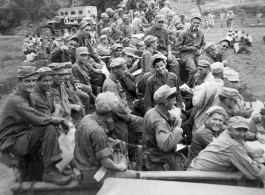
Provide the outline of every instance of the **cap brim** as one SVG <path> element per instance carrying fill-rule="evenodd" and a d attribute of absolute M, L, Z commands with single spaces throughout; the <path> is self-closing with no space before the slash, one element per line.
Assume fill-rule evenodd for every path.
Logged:
<path fill-rule="evenodd" d="M 239 128 L 244 128 L 248 130 L 249 130 L 249 126 L 248 125 L 240 124 L 234 124 L 229 126 L 231 126 L 231 127 L 236 129 Z"/>
<path fill-rule="evenodd" d="M 36 76 L 40 73 L 37 72 L 33 72 L 35 73 L 32 73 L 28 75 L 21 77 L 22 76 L 16 78 L 21 79 L 26 78 L 32 76 Z"/>
<path fill-rule="evenodd" d="M 50 76 L 55 75 L 55 72 L 51 70 L 47 70 L 49 71 L 41 72 L 36 72 L 40 75 L 39 76 L 46 74 L 44 75 L 52 75 Z"/>
<path fill-rule="evenodd" d="M 62 70 L 52 70 L 57 74 L 67 74 L 69 72 L 65 69 L 60 69 Z"/>
<path fill-rule="evenodd" d="M 85 54 L 89 55 L 89 53 L 87 52 L 80 52 L 82 53 L 78 53 L 78 55 Z"/>

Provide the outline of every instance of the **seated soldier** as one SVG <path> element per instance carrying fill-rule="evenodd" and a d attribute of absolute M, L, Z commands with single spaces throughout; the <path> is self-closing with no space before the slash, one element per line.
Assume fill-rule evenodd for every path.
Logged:
<path fill-rule="evenodd" d="M 132 33 L 134 34 L 138 34 L 143 32 L 143 28 L 141 19 L 140 16 L 141 18 L 140 12 L 136 11 L 134 14 L 134 19 L 132 21 Z"/>
<path fill-rule="evenodd" d="M 223 87 L 219 95 L 219 100 L 220 100 L 217 105 L 223 108 L 227 113 L 229 117 L 237 116 L 241 116 L 242 117 L 247 118 L 251 117 L 253 110 L 254 109 L 244 109 L 242 105 L 241 95 L 239 93 L 236 89 L 229 88 L 225 87 Z M 252 120 L 249 120 L 249 124 L 251 128 L 250 131 L 248 131 L 246 135 L 246 139 L 250 141 L 254 141 L 257 140 L 262 143 L 265 143 L 265 135 L 263 135 L 257 131 L 257 128 L 255 124 L 255 117 L 253 117 Z M 225 124 L 229 123 L 225 120 Z"/>
<path fill-rule="evenodd" d="M 76 92 L 76 91 L 70 80 L 72 76 L 72 72 L 71 67 L 66 67 L 66 65 L 65 64 L 65 68 L 67 72 L 65 75 L 63 83 L 64 86 L 68 96 L 69 103 L 75 105 L 80 105 L 81 107 L 80 111 L 73 110 L 71 111 L 71 115 L 74 124 L 78 124 L 81 120 L 86 115 L 86 111 L 84 106 L 82 103 L 81 99 Z M 90 104 L 89 102 L 90 100 L 88 95 L 82 92 L 85 97 L 86 95 L 86 101 L 84 101 L 86 104 L 89 113 L 89 108 Z"/>
<path fill-rule="evenodd" d="M 100 41 L 97 47 L 97 51 L 100 56 L 110 56 L 110 47 L 108 43 L 107 35 L 101 35 L 100 37 Z"/>
<path fill-rule="evenodd" d="M 192 72 L 187 83 L 187 85 L 193 88 L 198 85 L 200 85 L 205 82 L 208 81 L 212 81 L 214 78 L 211 72 L 210 66 L 211 64 L 206 60 L 199 60 L 197 66 L 197 71 Z"/>
<path fill-rule="evenodd" d="M 81 90 L 87 93 L 91 96 L 93 97 L 91 87 L 96 92 L 100 91 L 100 87 L 102 87 L 102 85 L 105 79 L 104 75 L 101 74 L 102 71 L 99 69 L 95 69 L 92 64 L 88 64 L 89 53 L 86 47 L 78 47 L 76 51 L 76 62 L 73 66 L 72 68 L 72 72 L 76 79 L 78 79 L 83 85 Z M 93 80 L 92 78 L 93 75 Z"/>
<path fill-rule="evenodd" d="M 133 104 L 132 99 L 127 96 L 128 94 L 126 93 L 128 89 L 123 88 L 121 83 L 130 78 L 126 76 L 125 70 L 126 72 L 125 60 L 122 58 L 116 58 L 111 61 L 110 67 L 110 76 L 105 81 L 103 87 L 103 92 L 109 91 L 114 93 L 120 99 L 120 103 L 115 109 L 113 115 L 114 125 L 115 127 L 111 137 L 119 139 L 126 142 L 126 143 L 137 144 L 141 141 L 137 139 L 141 137 L 143 120 L 142 118 L 132 114 Z M 133 153 L 133 150 L 129 150 L 129 157 L 132 157 Z"/>
<path fill-rule="evenodd" d="M 68 121 L 74 122 L 71 116 L 71 110 L 76 110 L 74 111 L 82 112 L 82 106 L 77 104 L 70 104 L 68 95 L 65 87 L 63 84 L 64 79 L 67 72 L 63 63 L 53 63 L 48 65 L 48 67 L 52 69 L 55 73 L 55 74 L 53 77 L 53 81 L 51 91 L 55 103 L 60 105 L 62 109 L 61 110 L 60 115 Z"/>
<path fill-rule="evenodd" d="M 209 42 L 211 43 L 207 43 L 204 49 L 204 53 L 205 51 L 204 55 L 201 55 L 200 58 L 202 60 L 206 60 L 211 64 L 215 62 L 216 62 L 215 59 L 218 53 L 218 49 L 217 45 L 213 42 Z"/>
<path fill-rule="evenodd" d="M 228 61 L 223 59 L 223 57 L 230 45 L 230 41 L 226 39 L 222 39 L 219 43 L 218 48 L 218 53 L 215 59 L 215 62 L 221 62 L 225 65 L 223 66 L 228 66 Z"/>
<path fill-rule="evenodd" d="M 188 158 L 186 163 L 187 167 L 191 162 L 199 153 L 201 151 L 206 148 L 206 147 L 209 143 L 213 141 L 213 138 L 217 138 L 222 131 L 224 121 L 225 117 L 227 114 L 225 110 L 221 107 L 217 106 L 212 106 L 206 111 L 207 117 L 207 119 L 205 123 L 194 133 L 189 151 Z"/>
<path fill-rule="evenodd" d="M 75 57 L 75 51 L 77 47 L 78 43 L 78 38 L 75 36 L 71 35 L 67 37 L 66 37 L 64 41 L 64 46 L 58 47 L 55 48 L 51 54 L 50 62 L 52 63 L 55 62 L 61 63 L 64 62 L 69 62 L 69 61 L 73 64 L 74 64 L 76 60 Z"/>
<path fill-rule="evenodd" d="M 81 184 L 85 186 L 91 186 L 98 182 L 102 183 L 106 177 L 134 178 L 136 177 L 136 173 L 132 171 L 125 171 L 128 169 L 128 165 L 124 158 L 115 160 L 112 147 L 116 143 L 120 143 L 119 139 L 115 141 L 107 136 L 108 130 L 104 123 L 110 118 L 117 105 L 119 104 L 119 99 L 115 94 L 110 92 L 106 92 L 98 95 L 95 102 L 96 111 L 92 114 L 85 117 L 80 123 L 76 132 L 76 137 L 74 153 L 74 157 L 77 162 L 77 166 L 81 171 L 82 177 Z M 103 173 L 102 178 L 96 178 L 96 174 L 99 172 Z"/>
<path fill-rule="evenodd" d="M 252 160 L 254 156 L 250 155 L 249 151 L 253 150 L 249 148 L 244 141 L 246 135 L 249 130 L 249 125 L 247 120 L 240 116 L 236 116 L 229 119 L 229 125 L 228 130 L 226 130 L 222 133 L 202 151 L 199 154 L 191 163 L 187 171 L 217 171 L 228 172 L 239 171 L 246 177 L 250 179 L 257 179 L 264 180 L 265 176 L 265 166 L 256 162 Z M 262 156 L 264 151 L 262 150 L 258 151 L 258 156 Z"/>
<path fill-rule="evenodd" d="M 72 72 L 72 67 L 73 65 L 69 63 L 64 63 L 65 65 L 65 69 L 67 70 L 67 74 L 65 75 L 64 84 L 66 88 L 66 89 L 70 89 L 70 91 L 74 91 L 74 92 L 77 96 L 74 101 L 78 101 L 81 100 L 81 105 L 82 103 L 85 109 L 85 113 L 88 114 L 90 111 L 90 106 L 93 99 L 93 102 L 95 98 L 94 96 L 91 92 L 91 88 L 90 87 L 83 84 L 77 79 L 74 76 Z M 80 100 L 77 100 L 78 99 Z"/>
<path fill-rule="evenodd" d="M 32 98 L 34 101 L 34 105 L 35 109 L 41 112 L 50 116 L 57 116 L 59 115 L 60 107 L 57 103 L 55 106 L 54 102 L 53 97 L 50 91 L 53 81 L 53 76 L 56 74 L 50 68 L 46 67 L 43 67 L 37 70 L 38 75 L 39 74 L 34 91 L 31 94 Z"/>
<path fill-rule="evenodd" d="M 232 69 L 227 69 L 229 70 L 224 70 L 224 79 L 223 77 L 224 83 L 224 87 L 233 88 L 238 89 L 238 85 L 240 80 L 239 77 L 239 73 Z"/>
<path fill-rule="evenodd" d="M 206 116 L 205 112 L 212 106 L 215 106 L 218 102 L 218 95 L 223 87 L 224 83 L 222 79 L 223 77 L 223 64 L 219 62 L 216 62 L 211 65 L 211 71 L 214 78 L 211 82 L 205 82 L 199 86 L 195 87 L 193 98 L 192 103 L 193 101 L 194 108 L 192 109 L 197 109 L 194 121 L 194 125 L 193 132 L 195 132 L 199 127 L 203 125 L 206 120 Z"/>
<path fill-rule="evenodd" d="M 71 177 L 61 175 L 59 171 L 56 167 L 56 164 L 62 160 L 61 152 L 58 141 L 58 132 L 55 126 L 62 124 L 67 128 L 66 122 L 63 118 L 55 117 L 40 112 L 35 109 L 31 95 L 35 87 L 37 76 L 35 71 L 35 67 L 29 66 L 23 66 L 18 69 L 17 75 L 18 81 L 18 88 L 9 98 L 6 103 L 2 113 L 0 125 L 0 151 L 10 153 L 13 155 L 18 156 L 22 158 L 26 155 L 34 155 L 38 153 L 41 154 L 41 159 L 44 166 L 43 181 L 54 183 L 60 185 L 65 185 L 71 181 Z M 18 171 L 21 173 L 17 177 L 23 176 L 24 169 Z M 26 178 L 17 178 L 18 181 L 22 181 Z M 66 128 L 64 129 L 67 131 L 70 129 Z"/>
<path fill-rule="evenodd" d="M 144 38 L 145 47 L 146 47 L 142 55 L 141 65 L 142 71 L 143 76 L 145 74 L 143 73 L 149 72 L 152 68 L 151 61 L 151 57 L 152 57 L 154 52 L 157 48 L 157 37 L 151 36 L 153 35 L 149 35 Z"/>
<path fill-rule="evenodd" d="M 129 73 L 132 73 L 139 69 L 138 65 L 139 61 L 139 57 L 135 55 L 135 51 L 134 49 L 129 47 L 125 47 L 124 50 L 125 55 L 124 57 L 126 61 L 126 65 Z"/>
<path fill-rule="evenodd" d="M 111 59 L 110 57 L 108 64 L 107 62 L 107 67 L 109 70 L 109 66 L 112 60 L 115 58 L 121 57 L 122 49 L 123 49 L 121 45 L 119 44 L 114 44 L 111 48 Z"/>
<path fill-rule="evenodd" d="M 125 48 L 126 47 L 130 47 L 134 49 L 136 49 L 136 47 L 131 43 L 131 39 L 127 37 L 126 37 L 122 39 L 121 44 L 122 42 L 122 47 Z"/>
<path fill-rule="evenodd" d="M 158 88 L 154 94 L 154 99 L 156 103 L 155 107 L 147 111 L 144 118 L 144 133 L 143 137 L 146 150 L 146 158 L 147 162 L 146 165 L 146 169 L 150 171 L 159 171 L 176 170 L 180 170 L 180 167 L 176 166 L 178 165 L 174 156 L 175 151 L 178 143 L 182 140 L 182 129 L 178 127 L 173 126 L 174 122 L 171 121 L 170 115 L 168 111 L 171 110 L 176 102 L 176 98 L 177 94 L 176 87 L 171 88 L 167 85 L 163 85 Z"/>
<path fill-rule="evenodd" d="M 152 58 L 153 63 L 153 67 L 155 71 L 155 74 L 148 78 L 146 85 L 145 95 L 144 96 L 145 110 L 147 111 L 155 106 L 156 104 L 153 98 L 155 91 L 160 87 L 165 84 L 171 87 L 176 87 L 177 91 L 177 103 L 178 107 L 182 107 L 182 99 L 179 87 L 179 78 L 173 73 L 167 71 L 166 68 L 166 58 L 164 55 L 160 54 L 155 54 Z"/>

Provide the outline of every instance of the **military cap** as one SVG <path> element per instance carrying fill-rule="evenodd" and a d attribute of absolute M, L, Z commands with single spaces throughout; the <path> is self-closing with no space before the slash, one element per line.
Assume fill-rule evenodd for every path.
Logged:
<path fill-rule="evenodd" d="M 213 106 L 209 108 L 206 112 L 207 116 L 210 116 L 211 114 L 218 113 L 223 115 L 226 116 L 227 114 L 223 107 L 217 106 Z"/>
<path fill-rule="evenodd" d="M 112 8 L 108 8 L 107 7 L 106 12 L 114 12 Z"/>
<path fill-rule="evenodd" d="M 126 61 L 124 58 L 118 57 L 120 58 L 115 58 L 111 61 L 110 66 L 110 68 L 112 68 L 123 65 L 127 62 Z"/>
<path fill-rule="evenodd" d="M 91 23 L 90 23 L 86 21 L 84 21 L 82 20 L 79 24 L 79 28 L 82 29 L 86 27 L 87 26 L 91 26 Z"/>
<path fill-rule="evenodd" d="M 36 72 L 36 68 L 33 66 L 21 66 L 17 71 L 17 78 L 19 79 L 21 79 L 31 76 L 39 74 Z"/>
<path fill-rule="evenodd" d="M 95 103 L 96 111 L 103 114 L 106 113 L 111 112 L 118 106 L 119 102 L 119 100 L 117 96 L 112 92 L 106 91 L 108 92 L 98 94 L 97 99 L 96 97 Z"/>
<path fill-rule="evenodd" d="M 108 14 L 104 12 L 105 13 L 101 13 L 100 17 L 103 18 L 109 18 Z"/>
<path fill-rule="evenodd" d="M 74 40 L 78 42 L 79 42 L 78 38 L 74 35 L 70 35 L 65 38 L 65 42 L 69 42 L 70 40 Z"/>
<path fill-rule="evenodd" d="M 198 14 L 194 14 L 193 16 L 192 14 L 191 21 L 194 19 L 200 19 L 198 20 L 202 21 L 201 17 L 202 16 Z"/>
<path fill-rule="evenodd" d="M 130 47 L 125 47 L 124 50 L 123 50 L 126 55 L 131 56 L 135 58 L 139 57 L 135 55 L 135 49 L 134 49 Z"/>
<path fill-rule="evenodd" d="M 51 68 L 47 67 L 43 67 L 39 68 L 36 72 L 39 74 L 39 78 L 41 78 L 45 76 L 54 76 L 55 74 L 55 73 Z"/>
<path fill-rule="evenodd" d="M 167 60 L 166 56 L 162 55 L 164 54 L 158 53 L 160 54 L 156 54 L 151 57 L 151 63 L 154 67 L 154 64 L 153 64 L 156 59 L 163 59 L 165 62 Z"/>
<path fill-rule="evenodd" d="M 160 87 L 159 87 L 155 93 L 154 94 L 154 99 L 157 104 L 164 102 L 169 96 L 177 92 L 176 89 L 176 87 L 172 87 L 171 89 L 168 85 L 164 85 Z"/>
<path fill-rule="evenodd" d="M 228 98 L 236 100 L 239 100 L 240 98 L 240 96 L 238 90 L 236 89 L 225 87 L 223 87 L 219 95 L 219 96 Z"/>
<path fill-rule="evenodd" d="M 82 54 L 89 54 L 88 49 L 87 47 L 78 47 L 76 50 L 76 55 L 78 56 Z"/>
<path fill-rule="evenodd" d="M 223 72 L 224 67 L 223 63 L 219 62 L 214 62 L 211 66 L 211 72 L 214 73 L 219 73 Z"/>
<path fill-rule="evenodd" d="M 114 44 L 111 48 L 112 51 L 117 50 L 115 49 L 122 48 L 120 49 L 124 48 L 119 44 Z"/>
<path fill-rule="evenodd" d="M 225 70 L 224 73 L 224 78 L 225 78 L 230 81 L 239 81 L 240 80 L 239 77 L 239 73 L 232 69 L 228 70 Z"/>
<path fill-rule="evenodd" d="M 159 14 L 155 16 L 155 21 L 165 21 L 165 18 L 163 14 Z"/>
<path fill-rule="evenodd" d="M 104 39 L 108 37 L 106 34 L 101 35 L 100 38 L 99 36 L 100 40 Z"/>
<path fill-rule="evenodd" d="M 106 33 L 107 32 L 111 32 L 111 29 L 108 27 L 103 28 L 100 32 L 102 34 Z"/>
<path fill-rule="evenodd" d="M 233 118 L 232 116 L 229 120 L 229 126 L 236 129 L 239 128 L 244 128 L 248 130 L 249 130 L 249 124 L 248 120 L 240 116 L 234 116 Z"/>
<path fill-rule="evenodd" d="M 210 67 L 211 65 L 209 61 L 205 60 L 199 60 L 197 65 L 200 66 L 206 67 Z"/>
<path fill-rule="evenodd" d="M 145 37 L 144 40 L 144 44 L 147 45 L 151 43 L 152 42 L 156 41 L 157 39 L 158 38 L 151 35 L 149 35 Z"/>
<path fill-rule="evenodd" d="M 68 73 L 66 69 L 65 70 L 65 66 L 64 63 L 52 63 L 47 66 L 52 69 L 56 74 L 67 74 Z"/>

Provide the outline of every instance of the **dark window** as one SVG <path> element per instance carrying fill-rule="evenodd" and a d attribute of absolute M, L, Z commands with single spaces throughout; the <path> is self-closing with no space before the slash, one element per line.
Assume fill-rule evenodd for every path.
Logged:
<path fill-rule="evenodd" d="M 65 12 L 65 15 L 68 15 L 68 12 Z"/>
<path fill-rule="evenodd" d="M 75 11 L 71 11 L 71 15 L 75 15 Z"/>
<path fill-rule="evenodd" d="M 64 14 L 64 12 L 61 12 L 62 17 Z"/>
<path fill-rule="evenodd" d="M 83 11 L 81 10 L 80 9 L 79 14 L 83 14 Z"/>

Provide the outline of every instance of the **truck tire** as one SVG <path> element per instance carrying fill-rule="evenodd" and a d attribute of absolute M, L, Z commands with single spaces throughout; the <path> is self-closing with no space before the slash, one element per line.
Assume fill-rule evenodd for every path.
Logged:
<path fill-rule="evenodd" d="M 69 31 L 70 34 L 72 35 L 76 34 L 77 30 L 78 30 L 77 27 L 73 26 L 72 26 Z"/>

